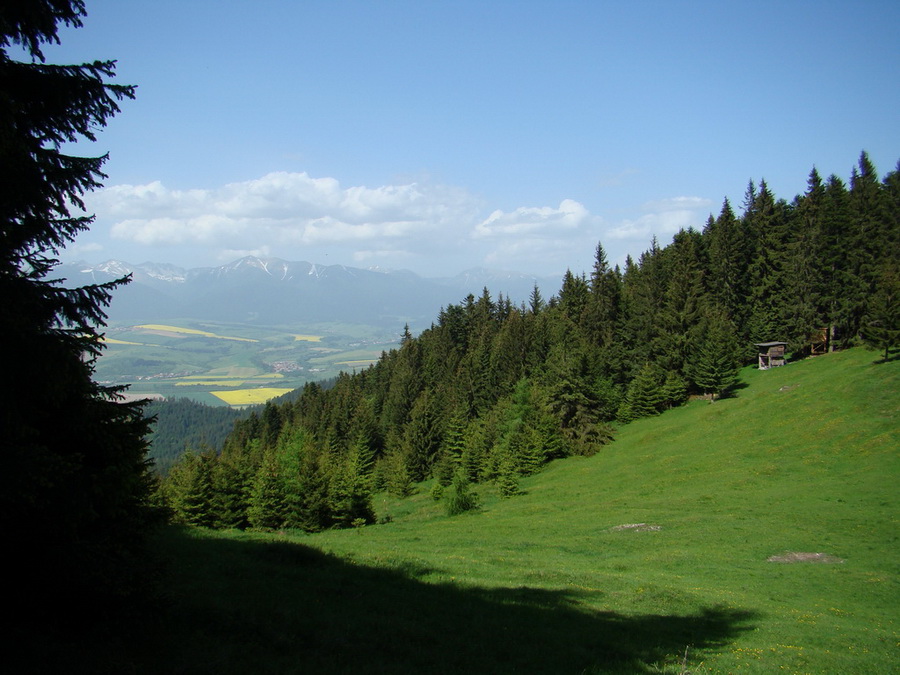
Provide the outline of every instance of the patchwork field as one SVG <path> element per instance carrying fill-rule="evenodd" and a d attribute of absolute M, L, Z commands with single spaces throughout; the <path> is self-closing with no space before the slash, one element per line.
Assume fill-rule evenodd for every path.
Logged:
<path fill-rule="evenodd" d="M 367 366 L 376 360 L 382 351 L 397 347 L 402 325 L 395 336 L 367 326 L 336 324 L 267 327 L 238 324 L 216 324 L 185 319 L 173 319 L 166 322 L 130 325 L 118 324 L 108 327 L 105 338 L 106 348 L 97 365 L 96 380 L 110 384 L 129 384 L 131 394 L 152 397 L 187 397 L 206 404 L 240 406 L 260 403 L 301 386 L 307 382 L 330 378 L 342 371 L 350 372 Z"/>

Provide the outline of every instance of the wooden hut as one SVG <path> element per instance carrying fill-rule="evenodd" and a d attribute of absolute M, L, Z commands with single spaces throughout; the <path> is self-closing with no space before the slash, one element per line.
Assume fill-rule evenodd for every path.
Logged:
<path fill-rule="evenodd" d="M 810 354 L 815 356 L 824 354 L 828 352 L 830 346 L 829 333 L 829 329 L 827 327 L 817 329 L 809 336 L 810 350 Z"/>
<path fill-rule="evenodd" d="M 758 359 L 758 366 L 761 371 L 772 367 L 784 366 L 785 362 L 785 354 L 786 342 L 768 342 L 764 343 L 754 343 L 759 350 Z"/>

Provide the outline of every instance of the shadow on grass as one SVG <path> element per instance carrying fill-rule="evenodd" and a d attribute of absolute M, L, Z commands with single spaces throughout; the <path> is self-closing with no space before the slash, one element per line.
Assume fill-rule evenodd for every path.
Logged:
<path fill-rule="evenodd" d="M 131 622 L 102 627 L 87 634 L 46 644 L 36 661 L 48 667 L 42 672 L 145 673 L 618 673 L 680 672 L 676 655 L 724 645 L 742 631 L 750 629 L 753 613 L 711 607 L 687 616 L 639 615 L 589 612 L 579 607 L 579 597 L 571 592 L 533 588 L 485 589 L 422 582 L 415 579 L 434 570 L 409 566 L 396 570 L 359 566 L 296 543 L 215 539 L 168 529 L 159 543 L 170 564 L 166 600 Z"/>
<path fill-rule="evenodd" d="M 749 384 L 743 381 L 737 381 L 728 386 L 719 396 L 717 400 L 724 400 L 738 397 L 740 391 L 749 387 Z"/>
<path fill-rule="evenodd" d="M 872 362 L 877 365 L 878 365 L 900 360 L 900 350 L 896 350 L 885 356 L 883 355 L 879 358 Z"/>

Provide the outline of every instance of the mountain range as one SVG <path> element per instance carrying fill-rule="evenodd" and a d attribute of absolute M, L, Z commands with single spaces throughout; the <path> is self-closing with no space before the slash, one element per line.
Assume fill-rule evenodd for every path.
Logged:
<path fill-rule="evenodd" d="M 65 279 L 67 288 L 105 282 L 131 274 L 132 282 L 116 290 L 107 313 L 111 322 L 149 321 L 179 317 L 211 321 L 275 325 L 302 322 L 343 322 L 393 327 L 404 321 L 415 327 L 423 327 L 435 320 L 441 307 L 462 302 L 469 293 L 479 296 L 486 287 L 495 300 L 501 293 L 516 304 L 527 301 L 536 284 L 546 298 L 558 290 L 560 279 L 476 268 L 468 270 L 454 277 L 426 279 L 409 271 L 370 269 L 248 256 L 218 267 L 183 268 L 167 263 L 142 263 L 136 265 L 116 260 L 95 264 L 80 262 L 63 264 L 56 268 L 56 277 Z"/>

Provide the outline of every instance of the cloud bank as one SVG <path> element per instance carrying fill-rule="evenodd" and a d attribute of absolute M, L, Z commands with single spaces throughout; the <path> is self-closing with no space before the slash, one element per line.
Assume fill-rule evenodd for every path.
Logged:
<path fill-rule="evenodd" d="M 179 253 L 225 262 L 249 254 L 322 262 L 345 262 L 362 266 L 405 267 L 426 275 L 452 274 L 474 265 L 525 271 L 537 274 L 555 274 L 592 255 L 597 241 L 622 241 L 639 239 L 647 244 L 653 234 L 667 235 L 696 222 L 698 212 L 709 207 L 709 200 L 684 196 L 645 204 L 642 217 L 609 225 L 574 199 L 563 199 L 558 206 L 521 206 L 510 211 L 494 210 L 485 217 L 482 200 L 462 188 L 422 182 L 372 187 L 360 186 L 344 187 L 334 178 L 314 178 L 305 173 L 274 172 L 253 180 L 229 184 L 215 189 L 174 190 L 157 181 L 144 185 L 116 185 L 90 194 L 89 209 L 97 214 L 99 227 L 107 227 L 112 249 L 122 245 L 140 249 L 144 259 L 175 260 Z"/>

